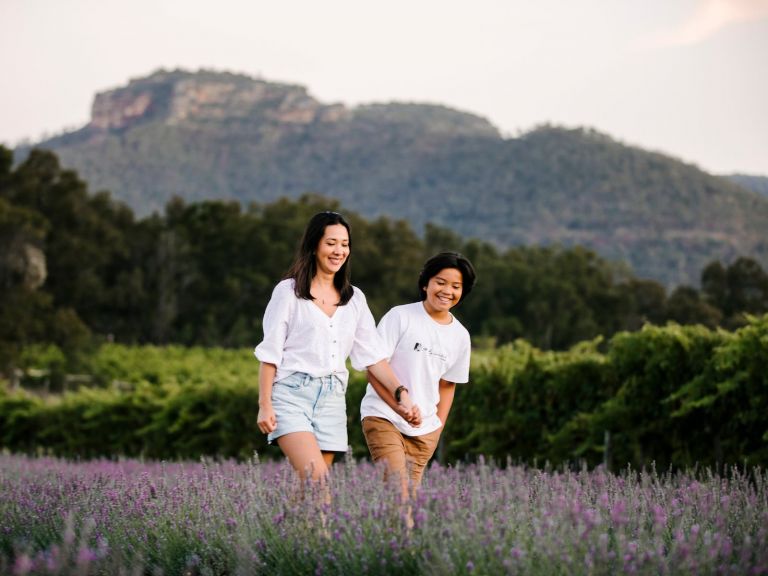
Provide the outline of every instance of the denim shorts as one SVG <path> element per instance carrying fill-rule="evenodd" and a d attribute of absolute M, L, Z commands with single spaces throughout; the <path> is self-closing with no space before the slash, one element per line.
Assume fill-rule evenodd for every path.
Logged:
<path fill-rule="evenodd" d="M 268 442 L 272 443 L 276 439 L 283 435 L 296 432 L 310 432 L 314 434 L 321 450 L 346 452 L 348 447 L 346 407 L 345 395 L 346 385 L 335 375 L 313 377 L 305 373 L 296 372 L 273 383 L 272 402 L 277 421 L 277 428 L 268 435 Z"/>

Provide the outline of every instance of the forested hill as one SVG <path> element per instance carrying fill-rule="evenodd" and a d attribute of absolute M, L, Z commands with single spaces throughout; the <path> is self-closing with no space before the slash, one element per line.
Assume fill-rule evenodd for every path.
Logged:
<path fill-rule="evenodd" d="M 272 83 L 240 75 L 215 72 L 160 71 L 95 97 L 91 122 L 83 128 L 37 144 L 54 150 L 65 166 L 75 168 L 93 189 L 107 189 L 141 215 L 160 210 L 175 194 L 189 201 L 219 198 L 264 202 L 314 192 L 340 199 L 343 205 L 366 216 L 386 215 L 406 219 L 419 231 L 426 221 L 448 227 L 465 237 L 481 238 L 501 246 L 548 243 L 581 244 L 610 259 L 626 261 L 640 277 L 655 279 L 668 285 L 698 283 L 701 269 L 713 259 L 729 261 L 741 254 L 768 265 L 768 199 L 726 178 L 717 177 L 669 157 L 625 145 L 592 130 L 542 127 L 514 138 L 505 138 L 485 119 L 439 106 L 418 104 L 380 104 L 355 107 L 321 103 L 299 86 Z M 23 160 L 26 150 L 17 150 L 16 160 Z"/>
<path fill-rule="evenodd" d="M 734 174 L 726 176 L 727 178 L 740 185 L 746 188 L 754 191 L 764 196 L 768 197 L 768 176 L 760 176 L 741 174 Z"/>

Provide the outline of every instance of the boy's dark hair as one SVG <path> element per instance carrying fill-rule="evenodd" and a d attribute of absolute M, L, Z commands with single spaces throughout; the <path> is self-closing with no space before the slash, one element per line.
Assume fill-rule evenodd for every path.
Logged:
<path fill-rule="evenodd" d="M 475 284 L 476 280 L 476 273 L 470 261 L 458 252 L 442 252 L 433 256 L 427 260 L 419 275 L 418 284 L 419 296 L 422 301 L 426 299 L 426 294 L 425 289 L 428 284 L 430 279 L 436 275 L 442 270 L 448 268 L 454 268 L 459 270 L 462 276 L 462 293 L 459 303 L 468 296 Z"/>
<path fill-rule="evenodd" d="M 311 282 L 316 272 L 316 249 L 325 232 L 326 226 L 340 224 L 346 228 L 349 236 L 350 253 L 342 266 L 334 276 L 334 284 L 340 295 L 339 305 L 346 305 L 353 296 L 353 289 L 350 281 L 349 260 L 351 253 L 352 238 L 350 225 L 340 213 L 329 211 L 325 211 L 314 215 L 307 224 L 292 264 L 284 278 L 293 278 L 295 294 L 297 298 L 312 300 L 311 291 Z"/>

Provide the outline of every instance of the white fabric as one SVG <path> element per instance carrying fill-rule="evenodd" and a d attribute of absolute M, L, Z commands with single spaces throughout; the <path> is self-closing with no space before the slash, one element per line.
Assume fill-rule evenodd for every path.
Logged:
<path fill-rule="evenodd" d="M 384 341 L 389 362 L 400 383 L 407 387 L 413 401 L 419 406 L 422 416 L 421 427 L 413 427 L 387 405 L 369 383 L 361 405 L 361 418 L 369 416 L 382 417 L 392 422 L 399 431 L 408 436 L 418 436 L 427 434 L 441 427 L 442 423 L 437 415 L 437 405 L 440 399 L 439 392 L 439 379 L 455 383 L 468 383 L 471 349 L 470 335 L 464 326 L 453 316 L 451 324 L 443 325 L 433 320 L 425 310 L 422 302 L 393 307 L 380 321 L 378 329 Z"/>
<path fill-rule="evenodd" d="M 275 382 L 295 372 L 303 372 L 315 377 L 336 375 L 346 386 L 349 374 L 346 365 L 346 359 L 351 356 L 353 368 L 363 370 L 385 358 L 386 354 L 364 295 L 357 287 L 347 305 L 338 307 L 330 318 L 312 301 L 295 297 L 293 279 L 286 279 L 277 284 L 265 311 L 263 322 L 264 339 L 254 350 L 255 356 L 262 362 L 272 363 L 277 366 Z"/>

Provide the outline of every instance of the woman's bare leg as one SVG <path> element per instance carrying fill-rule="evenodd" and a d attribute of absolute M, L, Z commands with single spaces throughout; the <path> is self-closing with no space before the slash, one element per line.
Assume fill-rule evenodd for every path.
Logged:
<path fill-rule="evenodd" d="M 308 476 L 313 480 L 325 480 L 333 459 L 333 453 L 322 453 L 312 432 L 294 432 L 278 437 L 277 443 L 293 467 L 298 473 L 301 480 L 305 480 Z"/>
<path fill-rule="evenodd" d="M 319 448 L 314 434 L 307 432 L 297 432 L 284 435 L 277 439 L 278 444 L 299 476 L 296 497 L 302 502 L 305 498 L 306 483 L 307 478 L 320 482 L 320 487 L 318 504 L 330 505 L 331 501 L 330 488 L 326 481 L 334 456 L 334 452 L 322 452 Z M 321 507 L 319 511 L 320 517 L 320 523 L 324 532 L 327 533 L 327 519 Z"/>

